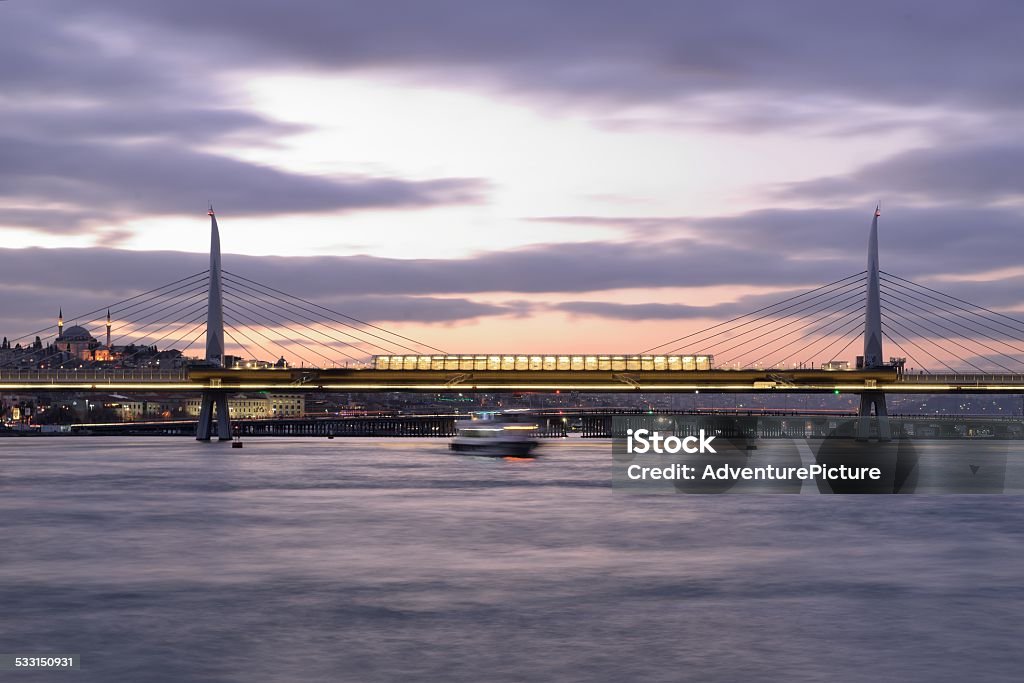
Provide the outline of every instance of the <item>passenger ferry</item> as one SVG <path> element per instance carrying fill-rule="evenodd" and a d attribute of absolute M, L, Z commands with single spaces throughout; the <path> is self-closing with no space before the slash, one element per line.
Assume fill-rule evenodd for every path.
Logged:
<path fill-rule="evenodd" d="M 456 435 L 450 443 L 450 450 L 472 454 L 502 457 L 506 456 L 523 457 L 534 455 L 539 443 L 534 435 L 539 426 L 523 415 L 510 411 L 505 413 L 488 412 L 476 413 L 468 420 L 460 420 L 455 423 Z"/>

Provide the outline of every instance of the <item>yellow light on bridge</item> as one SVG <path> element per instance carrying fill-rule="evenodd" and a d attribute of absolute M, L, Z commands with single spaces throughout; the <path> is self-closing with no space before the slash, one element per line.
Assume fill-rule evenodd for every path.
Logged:
<path fill-rule="evenodd" d="M 637 371 L 671 372 L 686 371 L 705 371 L 713 369 L 713 355 L 551 355 L 476 354 L 472 355 L 375 355 L 370 366 L 377 370 L 431 371 L 494 372 L 527 371 L 606 371 L 622 372 Z"/>

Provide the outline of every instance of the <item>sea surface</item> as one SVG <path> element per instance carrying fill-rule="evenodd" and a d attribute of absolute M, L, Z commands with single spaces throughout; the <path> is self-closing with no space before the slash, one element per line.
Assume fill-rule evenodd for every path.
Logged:
<path fill-rule="evenodd" d="M 80 654 L 79 672 L 0 672 L 1 681 L 354 681 L 520 682 L 525 681 L 1021 681 L 1024 661 L 1024 497 L 1012 496 L 633 495 L 610 488 L 610 442 L 573 439 L 550 442 L 536 461 L 453 456 L 442 439 L 247 439 L 243 449 L 182 438 L 0 438 L 0 653 Z"/>

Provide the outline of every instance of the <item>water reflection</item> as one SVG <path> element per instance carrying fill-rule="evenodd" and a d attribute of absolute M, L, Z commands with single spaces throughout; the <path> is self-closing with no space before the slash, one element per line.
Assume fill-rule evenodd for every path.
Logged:
<path fill-rule="evenodd" d="M 549 443 L 538 460 L 453 456 L 444 440 L 246 440 L 244 449 L 173 439 L 38 438 L 0 440 L 0 651 L 51 649 L 81 653 L 83 665 L 76 681 L 364 681 L 681 680 L 1015 680 L 1022 662 L 1017 644 L 1024 588 L 1024 504 L 1015 496 L 632 496 L 610 490 L 609 442 L 573 439 Z"/>

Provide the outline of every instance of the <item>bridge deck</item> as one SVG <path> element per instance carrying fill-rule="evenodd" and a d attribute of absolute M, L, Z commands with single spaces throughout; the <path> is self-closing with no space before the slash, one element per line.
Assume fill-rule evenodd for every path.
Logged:
<path fill-rule="evenodd" d="M 366 369 L 226 369 L 204 368 L 187 371 L 10 371 L 0 372 L 0 390 L 98 391 L 198 391 L 211 388 L 239 391 L 275 390 L 285 392 L 312 391 L 364 392 L 389 391 L 455 392 L 466 391 L 694 392 L 826 392 L 859 393 L 870 389 L 892 393 L 1024 393 L 1024 374 L 988 374 L 898 375 L 894 368 L 841 371 L 808 370 L 730 370 L 618 372 L 606 371 L 484 371 L 464 372 L 420 370 L 402 371 Z"/>

